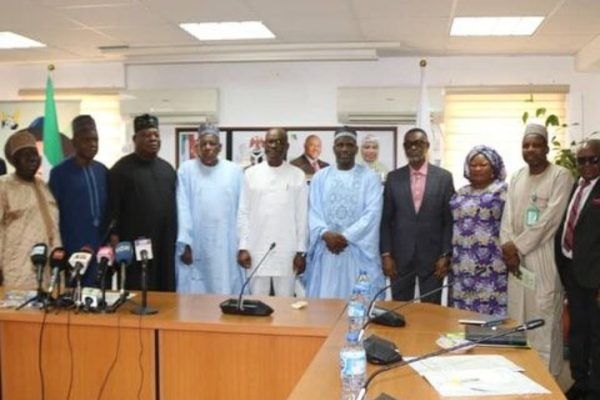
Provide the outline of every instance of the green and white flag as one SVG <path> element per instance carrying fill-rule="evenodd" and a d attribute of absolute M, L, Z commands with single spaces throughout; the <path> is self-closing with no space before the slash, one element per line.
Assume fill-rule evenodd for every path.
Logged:
<path fill-rule="evenodd" d="M 43 147 L 45 156 L 51 166 L 55 166 L 63 160 L 63 155 L 62 146 L 58 123 L 55 100 L 54 99 L 54 90 L 52 80 L 49 73 L 46 84 L 44 118 L 43 127 Z"/>

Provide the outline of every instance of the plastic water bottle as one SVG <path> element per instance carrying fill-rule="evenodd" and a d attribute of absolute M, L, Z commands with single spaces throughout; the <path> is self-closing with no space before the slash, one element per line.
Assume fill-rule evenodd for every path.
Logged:
<path fill-rule="evenodd" d="M 348 331 L 350 333 L 354 332 L 358 335 L 360 332 L 366 321 L 366 306 L 365 300 L 362 294 L 358 288 L 354 288 L 347 308 L 348 319 L 349 327 Z"/>
<path fill-rule="evenodd" d="M 364 347 L 358 342 L 358 336 L 356 332 L 348 332 L 346 337 L 347 341 L 346 345 L 340 351 L 340 372 L 342 387 L 341 400 L 354 400 L 366 381 L 366 353 Z"/>
<path fill-rule="evenodd" d="M 361 269 L 357 278 L 355 286 L 360 291 L 368 305 L 373 296 L 372 283 L 366 271 Z"/>

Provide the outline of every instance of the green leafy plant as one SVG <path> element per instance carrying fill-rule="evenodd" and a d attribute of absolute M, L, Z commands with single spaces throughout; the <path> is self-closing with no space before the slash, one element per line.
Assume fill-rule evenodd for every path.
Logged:
<path fill-rule="evenodd" d="M 569 170 L 576 179 L 579 175 L 576 163 L 576 155 L 574 150 L 577 144 L 575 141 L 572 141 L 568 147 L 563 147 L 555 135 L 553 136 L 550 141 L 553 150 L 555 154 L 553 162 Z M 556 131 L 568 128 L 567 124 L 561 124 L 559 118 L 554 113 L 546 116 L 547 108 L 538 108 L 535 113 L 537 118 L 545 121 L 546 128 L 551 126 L 556 127 Z M 523 123 L 526 124 L 529 118 L 529 114 L 526 110 L 522 116 Z"/>

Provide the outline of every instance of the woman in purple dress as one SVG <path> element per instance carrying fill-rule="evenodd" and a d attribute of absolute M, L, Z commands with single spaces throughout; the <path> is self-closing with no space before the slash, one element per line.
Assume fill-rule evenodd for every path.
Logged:
<path fill-rule="evenodd" d="M 506 196 L 507 185 L 504 181 L 506 175 L 502 159 L 495 150 L 484 145 L 473 147 L 466 157 L 464 168 L 464 176 L 469 180 L 470 184 L 460 188 L 450 201 L 454 222 L 452 243 L 453 247 L 450 300 L 452 307 L 501 316 L 506 315 L 507 301 L 507 268 L 503 262 L 499 241 L 500 224 Z"/>

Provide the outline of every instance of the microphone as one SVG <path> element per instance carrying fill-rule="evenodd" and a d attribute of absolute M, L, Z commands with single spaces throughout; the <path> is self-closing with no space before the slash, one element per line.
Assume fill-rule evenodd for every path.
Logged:
<path fill-rule="evenodd" d="M 121 241 L 123 242 L 119 242 L 115 248 L 115 262 L 118 266 L 120 274 L 120 293 L 121 297 L 126 296 L 125 291 L 126 274 L 126 270 L 127 266 L 131 264 L 133 260 L 134 254 L 133 247 L 131 243 L 126 241 Z"/>
<path fill-rule="evenodd" d="M 114 252 L 111 246 L 103 246 L 97 251 L 96 260 L 97 258 L 98 267 L 97 274 L 95 279 L 95 283 L 97 287 L 105 287 L 104 282 L 108 268 L 108 267 L 112 266 L 114 259 Z"/>
<path fill-rule="evenodd" d="M 395 311 L 414 303 L 419 300 L 427 297 L 432 294 L 436 293 L 452 285 L 452 281 L 448 283 L 430 291 L 408 302 L 388 310 L 381 308 L 376 308 L 374 304 L 380 294 L 398 282 L 398 280 L 388 285 L 377 292 L 370 302 L 367 311 L 367 320 L 362 327 L 359 333 L 359 340 L 362 339 L 366 329 L 371 322 L 386 326 L 395 327 L 403 327 L 406 323 L 405 318 L 400 313 L 396 313 Z M 368 362 L 383 365 L 399 362 L 400 358 L 400 352 L 393 343 L 377 335 L 370 335 L 364 342 Z M 476 269 L 475 276 L 481 275 L 487 268 L 480 267 Z M 372 317 L 373 313 L 376 316 Z"/>
<path fill-rule="evenodd" d="M 48 289 L 48 293 L 51 294 L 53 293 L 56 286 L 58 285 L 58 293 L 60 296 L 60 272 L 66 270 L 67 266 L 67 255 L 66 250 L 62 247 L 58 247 L 53 249 L 50 255 L 49 262 L 50 267 L 52 271 L 51 281 Z"/>
<path fill-rule="evenodd" d="M 42 285 L 43 277 L 43 269 L 47 262 L 47 253 L 48 249 L 46 243 L 36 243 L 32 248 L 30 254 L 30 258 L 32 263 L 36 269 L 36 278 L 38 285 L 38 289 L 41 289 Z"/>
<path fill-rule="evenodd" d="M 80 276 L 84 275 L 92 259 L 92 252 L 90 247 L 84 246 L 81 250 L 72 254 L 69 259 L 69 263 L 74 273 L 75 278 L 82 277 Z"/>
<path fill-rule="evenodd" d="M 98 268 L 97 273 L 95 280 L 96 286 L 100 287 L 101 295 L 101 300 L 96 302 L 96 307 L 101 310 L 105 312 L 107 306 L 106 301 L 106 277 L 108 269 L 113 263 L 114 259 L 114 252 L 111 246 L 103 246 L 98 250 L 97 255 Z"/>
<path fill-rule="evenodd" d="M 369 385 L 373 380 L 376 377 L 382 373 L 426 359 L 449 353 L 467 347 L 473 346 L 489 340 L 512 334 L 518 332 L 522 332 L 539 328 L 545 324 L 545 319 L 534 319 L 511 329 L 504 330 L 495 334 L 489 335 L 486 336 L 473 341 L 466 341 L 451 347 L 441 349 L 412 359 L 408 361 L 403 360 L 397 363 L 382 367 L 370 375 L 356 397 L 356 400 L 363 400 Z"/>
<path fill-rule="evenodd" d="M 82 296 L 81 277 L 86 271 L 92 259 L 92 249 L 88 246 L 84 246 L 80 251 L 73 253 L 69 259 L 69 263 L 73 271 L 72 275 L 75 282 L 75 288 L 73 296 L 73 300 L 77 309 L 82 305 Z"/>
<path fill-rule="evenodd" d="M 262 316 L 268 316 L 272 314 L 274 310 L 269 306 L 261 301 L 257 300 L 249 300 L 243 301 L 244 290 L 258 270 L 262 265 L 266 259 L 276 247 L 276 243 L 274 241 L 251 273 L 244 282 L 237 299 L 231 298 L 221 303 L 220 307 L 223 313 L 228 314 L 239 315 Z"/>
<path fill-rule="evenodd" d="M 37 290 L 37 294 L 24 302 L 15 309 L 19 310 L 29 304 L 36 302 L 40 302 L 42 305 L 45 311 L 47 311 L 48 303 L 48 295 L 44 292 L 42 287 L 43 275 L 43 271 L 44 267 L 47 262 L 47 245 L 44 243 L 37 243 L 32 248 L 30 254 L 30 259 L 36 270 Z"/>
<path fill-rule="evenodd" d="M 141 238 L 134 241 L 134 243 L 136 260 L 141 262 L 141 278 L 142 304 L 134 308 L 131 313 L 138 315 L 146 315 L 155 314 L 159 311 L 147 305 L 147 277 L 148 261 L 153 259 L 152 246 L 151 238 Z"/>
<path fill-rule="evenodd" d="M 385 309 L 374 306 L 378 296 L 386 290 L 400 281 L 399 279 L 379 290 L 372 298 L 367 309 L 367 320 L 361 331 L 362 333 L 371 322 L 386 326 L 395 327 L 403 327 L 406 323 L 405 318 L 400 313 L 396 313 L 395 311 L 414 303 L 453 285 L 453 282 L 449 282 L 439 287 L 425 293 L 409 301 L 391 309 Z M 488 269 L 484 267 L 477 267 L 474 276 L 478 277 Z"/>
<path fill-rule="evenodd" d="M 108 309 L 108 312 L 115 312 L 119 306 L 121 306 L 127 300 L 128 294 L 125 288 L 126 278 L 126 268 L 132 263 L 134 256 L 134 252 L 132 244 L 126 241 L 122 241 L 117 244 L 115 248 L 115 260 L 114 264 L 119 272 L 120 290 L 119 289 L 120 295 L 116 302 Z"/>

